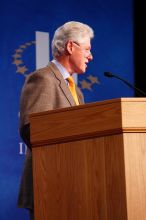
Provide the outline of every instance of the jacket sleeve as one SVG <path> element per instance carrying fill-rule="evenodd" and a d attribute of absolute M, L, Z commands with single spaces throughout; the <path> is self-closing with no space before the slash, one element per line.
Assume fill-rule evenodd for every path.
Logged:
<path fill-rule="evenodd" d="M 30 131 L 29 118 L 29 114 L 44 111 L 51 110 L 53 109 L 52 100 L 52 88 L 49 84 L 49 81 L 45 79 L 45 78 L 43 75 L 35 73 L 36 74 L 29 75 L 26 80 L 22 90 L 20 101 L 20 135 L 28 147 L 31 147 L 30 142 Z"/>

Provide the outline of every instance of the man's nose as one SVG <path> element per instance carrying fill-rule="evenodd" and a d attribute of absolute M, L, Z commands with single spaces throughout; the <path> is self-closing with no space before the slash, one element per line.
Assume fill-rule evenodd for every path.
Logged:
<path fill-rule="evenodd" d="M 90 53 L 87 58 L 88 58 L 89 61 L 93 60 L 93 56 L 91 52 Z"/>

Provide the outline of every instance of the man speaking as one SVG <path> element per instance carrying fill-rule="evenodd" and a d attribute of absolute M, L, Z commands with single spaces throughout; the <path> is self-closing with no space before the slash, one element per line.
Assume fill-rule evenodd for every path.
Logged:
<path fill-rule="evenodd" d="M 38 70 L 31 74 L 27 77 L 24 85 L 22 90 L 20 104 L 20 134 L 23 140 L 26 144 L 28 148 L 27 149 L 26 157 L 24 165 L 24 169 L 21 181 L 18 202 L 19 207 L 28 209 L 30 214 L 30 220 L 34 219 L 33 187 L 32 164 L 32 155 L 30 139 L 29 124 L 29 114 L 39 112 L 62 108 L 67 107 L 83 104 L 84 102 L 83 96 L 80 90 L 74 83 L 72 76 L 74 73 L 81 74 L 85 72 L 88 64 L 93 58 L 91 52 L 91 39 L 95 36 L 92 28 L 85 24 L 78 22 L 71 21 L 66 23 L 60 27 L 56 30 L 52 42 L 52 49 L 53 59 L 48 65 L 48 66 Z"/>

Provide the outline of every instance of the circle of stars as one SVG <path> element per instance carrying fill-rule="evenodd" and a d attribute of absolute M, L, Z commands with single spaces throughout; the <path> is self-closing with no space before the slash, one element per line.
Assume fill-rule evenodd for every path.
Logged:
<path fill-rule="evenodd" d="M 98 78 L 99 77 L 92 76 L 94 75 L 90 75 L 86 78 L 89 80 L 84 80 L 86 79 L 79 81 L 79 82 L 81 86 L 80 85 L 81 89 L 86 89 L 92 91 L 92 88 L 93 84 L 100 84 L 100 82 Z"/>
<path fill-rule="evenodd" d="M 24 63 L 22 59 L 22 55 L 24 51 L 25 50 L 30 46 L 36 43 L 34 42 L 36 41 L 31 41 L 29 42 L 28 42 L 24 44 L 19 46 L 18 49 L 15 49 L 15 53 L 12 55 L 13 59 L 13 60 L 12 64 L 16 65 L 17 71 L 16 69 L 16 73 L 22 74 L 22 75 L 26 76 L 28 71 L 28 69 Z M 80 80 L 79 82 L 81 89 L 86 89 L 90 91 L 92 91 L 92 88 L 93 84 L 100 84 L 100 82 L 98 78 L 99 77 L 92 76 L 94 75 L 90 75 L 86 78 L 88 79 Z"/>
<path fill-rule="evenodd" d="M 32 41 L 28 42 L 24 44 L 19 46 L 18 49 L 15 49 L 15 53 L 12 55 L 13 59 L 13 60 L 12 64 L 16 65 L 17 71 L 16 69 L 16 73 L 22 74 L 22 75 L 26 76 L 26 71 L 27 73 L 28 69 L 24 63 L 22 59 L 22 55 L 24 51 L 25 50 L 30 46 L 36 43 L 34 42 L 36 41 Z"/>

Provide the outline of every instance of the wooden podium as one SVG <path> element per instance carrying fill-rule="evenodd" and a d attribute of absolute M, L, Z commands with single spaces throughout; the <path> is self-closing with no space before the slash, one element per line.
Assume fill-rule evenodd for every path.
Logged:
<path fill-rule="evenodd" d="M 30 116 L 31 132 L 31 140 L 33 147 L 33 167 L 34 189 L 35 213 L 35 220 L 146 220 L 146 98 L 121 98 L 73 107 L 33 114 Z"/>

